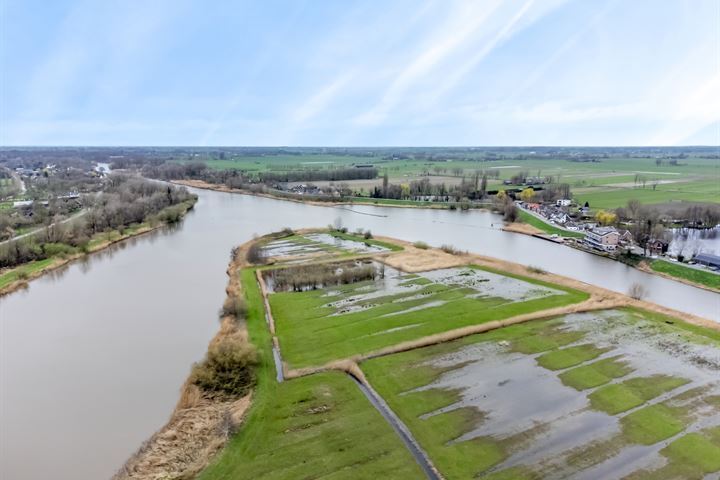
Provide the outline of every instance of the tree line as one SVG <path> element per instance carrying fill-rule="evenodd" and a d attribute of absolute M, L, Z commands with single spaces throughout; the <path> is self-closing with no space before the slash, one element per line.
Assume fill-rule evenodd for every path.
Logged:
<path fill-rule="evenodd" d="M 58 254 L 72 253 L 86 249 L 91 238 L 97 233 L 116 230 L 122 230 L 133 224 L 154 221 L 171 223 L 179 220 L 185 210 L 179 204 L 196 198 L 185 189 L 126 175 L 114 174 L 108 177 L 105 189 L 97 194 L 90 194 L 83 198 L 83 207 L 88 212 L 80 217 L 61 224 L 58 217 L 48 217 L 46 226 L 38 233 L 0 245 L 0 268 L 12 267 L 35 260 L 41 260 Z"/>

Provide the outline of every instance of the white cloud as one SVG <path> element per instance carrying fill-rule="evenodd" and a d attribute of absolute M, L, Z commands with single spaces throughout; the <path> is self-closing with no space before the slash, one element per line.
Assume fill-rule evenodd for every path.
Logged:
<path fill-rule="evenodd" d="M 680 145 L 700 131 L 713 124 L 719 125 L 714 144 L 720 144 L 720 88 L 720 72 L 707 79 L 700 82 L 677 97 L 673 99 L 672 105 L 658 113 L 662 115 L 665 125 L 661 130 L 653 135 L 646 141 L 646 145 Z"/>
<path fill-rule="evenodd" d="M 294 109 L 292 116 L 292 121 L 297 124 L 301 124 L 313 118 L 327 108 L 338 95 L 342 92 L 342 88 L 346 86 L 353 77 L 353 74 L 348 72 L 340 75 L 329 83 L 323 86 L 302 104 Z"/>
<path fill-rule="evenodd" d="M 484 4 L 471 2 L 462 4 L 460 8 L 454 9 L 448 19 L 440 24 L 431 42 L 406 66 L 400 71 L 382 96 L 381 100 L 371 109 L 355 118 L 358 125 L 376 125 L 384 120 L 390 111 L 404 96 L 411 86 L 461 47 L 481 28 L 488 18 L 499 5 L 498 1 Z"/>

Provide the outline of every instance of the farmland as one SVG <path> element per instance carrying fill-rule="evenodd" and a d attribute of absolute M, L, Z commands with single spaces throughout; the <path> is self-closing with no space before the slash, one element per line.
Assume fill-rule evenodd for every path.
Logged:
<path fill-rule="evenodd" d="M 478 155 L 460 159 L 448 155 L 448 159 L 406 158 L 390 159 L 379 156 L 302 154 L 292 155 L 240 156 L 229 159 L 203 158 L 207 165 L 215 169 L 235 169 L 249 172 L 344 168 L 359 164 L 372 164 L 382 173 L 387 172 L 391 182 L 403 183 L 429 176 L 432 183 L 458 184 L 464 176 L 468 178 L 476 171 L 499 171 L 498 179 L 489 178 L 488 189 L 503 189 L 502 182 L 523 171 L 533 175 L 554 177 L 556 181 L 569 184 L 578 204 L 588 202 L 593 209 L 617 208 L 625 205 L 632 199 L 651 204 L 683 201 L 720 203 L 720 163 L 717 159 L 689 156 L 672 165 L 667 162 L 658 163 L 656 158 L 644 158 L 616 155 L 593 162 L 576 162 L 551 156 L 516 156 L 507 154 L 500 159 Z M 380 179 L 345 182 L 358 191 L 367 191 L 380 183 Z M 436 156 L 442 158 L 442 152 Z"/>
<path fill-rule="evenodd" d="M 264 261 L 240 271 L 249 337 L 259 350 L 258 380 L 251 410 L 241 428 L 200 478 L 346 478 L 349 467 L 356 478 L 423 478 L 423 471 L 390 425 L 353 383 L 365 384 L 386 405 L 440 474 L 446 479 L 578 477 L 695 478 L 720 470 L 714 459 L 720 451 L 720 385 L 717 381 L 720 332 L 632 306 L 627 297 L 589 289 L 556 277 L 514 266 L 490 267 L 474 257 L 466 257 L 331 230 L 287 232 L 260 239 Z M 433 260 L 434 268 L 396 268 L 415 256 Z"/>

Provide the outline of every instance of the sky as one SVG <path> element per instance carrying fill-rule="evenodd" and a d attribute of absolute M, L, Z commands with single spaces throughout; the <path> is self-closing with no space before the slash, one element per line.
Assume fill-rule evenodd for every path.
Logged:
<path fill-rule="evenodd" d="M 0 0 L 0 145 L 375 146 L 720 145 L 720 0 L 341 0 L 196 1 L 192 0 Z"/>

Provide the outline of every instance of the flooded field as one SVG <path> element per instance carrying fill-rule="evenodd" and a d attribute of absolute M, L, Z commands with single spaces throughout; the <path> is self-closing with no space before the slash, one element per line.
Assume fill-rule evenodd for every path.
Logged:
<path fill-rule="evenodd" d="M 481 474 L 490 478 L 700 478 L 720 471 L 720 335 L 667 323 L 665 317 L 635 311 L 617 310 L 569 315 L 557 319 L 525 323 L 458 341 L 364 362 L 362 366 L 370 381 L 414 432 L 446 478 L 469 478 Z"/>
<path fill-rule="evenodd" d="M 371 239 L 364 239 L 360 236 L 356 237 L 348 234 L 313 233 L 305 235 L 290 235 L 267 243 L 263 248 L 264 255 L 268 258 L 276 258 L 291 257 L 296 260 L 303 259 L 317 255 L 340 254 L 377 253 L 389 251 L 390 249 Z"/>
<path fill-rule="evenodd" d="M 339 277 L 351 272 L 344 263 L 328 265 L 322 268 L 334 270 L 338 281 L 329 281 L 321 288 L 303 288 L 309 285 L 303 278 L 315 278 L 315 267 L 301 266 L 288 268 L 276 273 L 265 274 L 272 288 L 278 283 L 278 275 L 283 275 L 283 285 L 291 283 L 284 279 L 294 268 L 300 283 L 283 291 L 271 294 L 269 298 L 285 360 L 293 366 L 318 365 L 330 360 L 367 352 L 403 341 L 486 321 L 495 320 L 541 309 L 578 302 L 587 298 L 586 294 L 526 278 L 517 278 L 474 266 L 436 270 L 414 274 L 405 274 L 375 261 L 372 275 L 354 275 L 363 281 L 351 282 L 339 281 Z"/>

